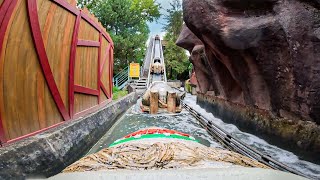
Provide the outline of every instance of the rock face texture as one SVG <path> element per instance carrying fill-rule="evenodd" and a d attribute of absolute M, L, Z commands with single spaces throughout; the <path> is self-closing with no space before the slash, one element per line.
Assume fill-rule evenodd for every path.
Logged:
<path fill-rule="evenodd" d="M 214 95 L 228 101 L 269 111 L 278 116 L 286 118 L 313 121 L 320 125 L 320 0 L 194 0 L 183 0 L 183 8 L 185 25 L 177 42 L 178 45 L 190 51 L 190 59 L 194 66 L 201 94 L 214 91 Z"/>

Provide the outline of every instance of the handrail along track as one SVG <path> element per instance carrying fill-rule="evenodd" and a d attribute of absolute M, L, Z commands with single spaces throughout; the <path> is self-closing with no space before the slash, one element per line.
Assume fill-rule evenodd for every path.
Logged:
<path fill-rule="evenodd" d="M 255 149 L 256 148 L 251 147 L 221 128 L 213 122 L 214 121 L 209 120 L 181 100 L 180 102 L 181 102 L 182 107 L 186 109 L 192 115 L 197 119 L 200 124 L 214 139 L 218 141 L 225 147 L 230 150 L 251 158 L 260 162 L 268 166 L 273 169 L 279 170 L 292 173 L 298 175 L 311 179 L 313 179 L 313 178 L 306 175 L 274 159 L 269 156 L 262 153 Z M 182 91 L 180 89 L 176 88 L 174 88 L 180 91 Z"/>

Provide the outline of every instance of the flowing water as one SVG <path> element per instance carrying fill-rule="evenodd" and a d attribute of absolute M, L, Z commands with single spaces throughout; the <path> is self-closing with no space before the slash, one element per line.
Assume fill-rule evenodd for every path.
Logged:
<path fill-rule="evenodd" d="M 118 139 L 119 139 L 128 134 L 143 128 L 154 127 L 158 127 L 176 130 L 179 131 L 190 134 L 197 139 L 203 144 L 207 146 L 219 148 L 224 148 L 216 141 L 203 129 L 195 118 L 185 110 L 178 114 L 168 114 L 162 113 L 155 115 L 145 114 L 141 112 L 140 107 L 141 100 L 138 100 L 138 102 L 124 114 L 87 154 L 94 153 L 109 146 L 113 142 Z M 207 112 L 196 104 L 196 97 L 188 94 L 184 100 L 184 102 L 208 119 L 212 120 L 217 125 L 249 145 L 283 163 L 309 176 L 320 179 L 320 165 L 302 160 L 297 156 L 291 152 L 282 149 L 270 144 L 258 137 L 248 133 L 240 131 L 235 125 L 224 123 L 221 119 L 215 118 L 212 114 Z"/>

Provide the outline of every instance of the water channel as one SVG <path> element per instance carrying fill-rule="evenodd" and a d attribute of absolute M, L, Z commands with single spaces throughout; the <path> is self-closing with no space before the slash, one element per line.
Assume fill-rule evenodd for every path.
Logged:
<path fill-rule="evenodd" d="M 125 113 L 113 126 L 98 142 L 95 146 L 94 145 L 88 153 L 89 155 L 109 146 L 113 142 L 132 132 L 136 131 L 143 128 L 154 127 L 159 127 L 171 129 L 190 134 L 197 139 L 203 144 L 210 147 L 224 148 L 216 141 L 202 128 L 198 122 L 188 111 L 184 110 L 179 114 L 166 114 L 162 113 L 155 115 L 145 114 L 141 112 L 140 107 L 141 100 L 137 100 L 139 101 Z M 296 170 L 316 179 L 320 179 L 320 165 L 315 164 L 301 159 L 293 153 L 270 144 L 264 140 L 256 136 L 239 130 L 235 125 L 224 123 L 221 119 L 215 118 L 212 114 L 207 112 L 196 104 L 196 97 L 188 94 L 184 100 L 184 102 L 194 108 L 199 113 L 209 119 L 213 120 L 215 124 L 216 124 L 225 130 L 249 145 Z"/>

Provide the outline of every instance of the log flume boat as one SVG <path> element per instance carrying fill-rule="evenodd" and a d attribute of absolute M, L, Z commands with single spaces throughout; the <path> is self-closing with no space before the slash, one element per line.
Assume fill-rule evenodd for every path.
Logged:
<path fill-rule="evenodd" d="M 99 174 L 99 177 L 104 176 L 113 179 L 121 179 L 131 173 L 131 179 L 142 178 L 146 179 L 146 177 L 157 179 L 169 176 L 172 180 L 173 177 L 187 177 L 193 179 L 198 179 L 197 173 L 191 176 L 187 175 L 189 171 L 202 172 L 205 178 L 201 179 L 209 179 L 217 177 L 235 178 L 242 179 L 249 177 L 256 178 L 269 179 L 289 178 L 292 179 L 304 179 L 296 175 L 274 170 L 267 166 L 255 160 L 232 151 L 216 148 L 208 147 L 201 144 L 193 137 L 185 133 L 168 129 L 153 127 L 145 129 L 141 129 L 113 142 L 109 147 L 98 152 L 84 157 L 64 169 L 63 172 L 54 178 L 62 178 L 75 179 L 84 175 L 93 177 Z M 160 170 L 158 171 L 136 171 L 138 170 Z M 173 170 L 176 174 L 170 176 Z"/>

